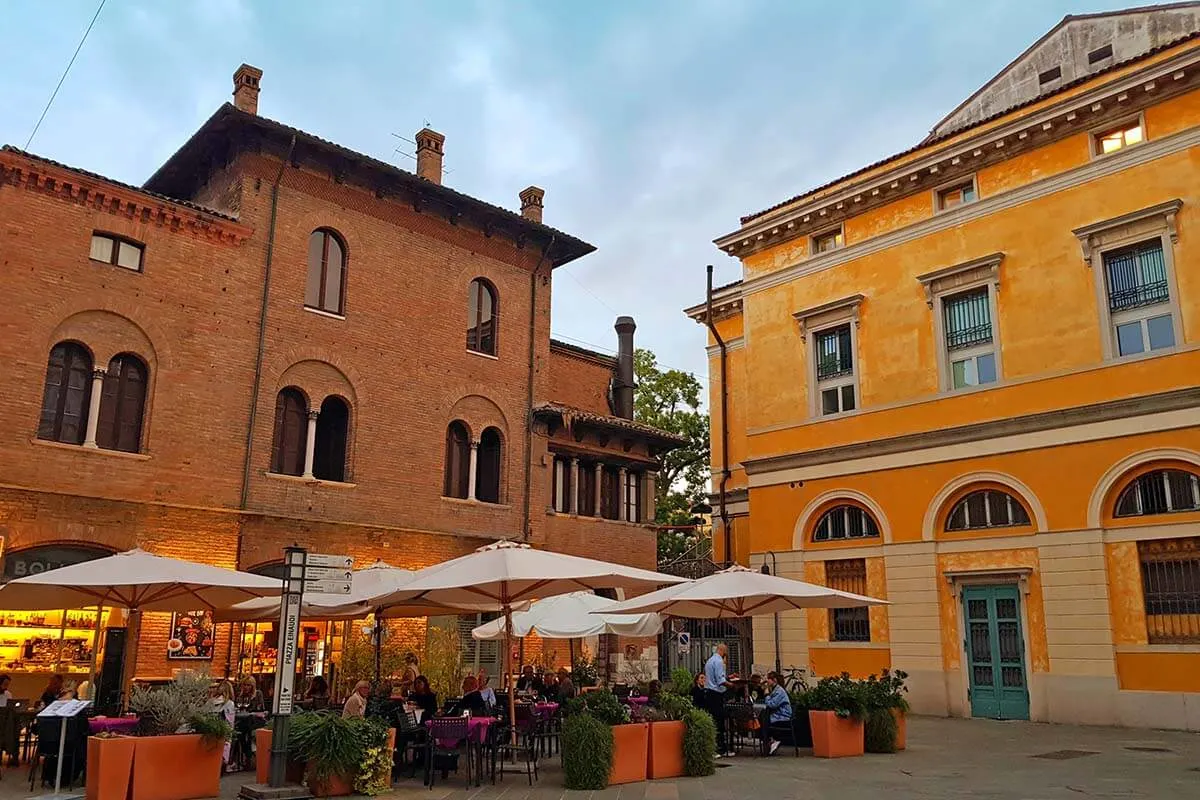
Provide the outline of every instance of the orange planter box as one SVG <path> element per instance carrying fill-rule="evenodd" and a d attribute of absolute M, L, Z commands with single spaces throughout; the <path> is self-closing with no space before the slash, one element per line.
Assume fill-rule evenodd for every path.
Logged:
<path fill-rule="evenodd" d="M 132 778 L 132 797 L 138 800 L 191 800 L 216 797 L 220 794 L 220 781 L 223 749 L 220 743 L 206 744 L 198 733 L 177 735 L 135 738 Z"/>
<path fill-rule="evenodd" d="M 906 714 L 898 709 L 892 708 L 891 712 L 895 719 L 897 724 L 897 736 L 896 740 L 897 746 L 897 750 L 902 750 L 906 749 Z"/>
<path fill-rule="evenodd" d="M 647 774 L 649 738 L 649 722 L 613 726 L 613 763 L 609 779 L 609 785 L 629 783 L 646 780 Z"/>
<path fill-rule="evenodd" d="M 331 775 L 327 780 L 320 780 L 310 771 L 306 777 L 306 785 L 315 797 L 333 797 L 353 794 L 354 775 L 337 774 Z"/>
<path fill-rule="evenodd" d="M 127 800 L 131 780 L 136 739 L 132 737 L 106 738 L 89 737 L 87 749 L 86 800 Z"/>
<path fill-rule="evenodd" d="M 270 752 L 273 739 L 273 731 L 270 726 L 260 728 L 255 731 L 256 753 L 255 752 L 256 782 L 262 785 L 268 784 L 270 772 Z"/>
<path fill-rule="evenodd" d="M 840 718 L 832 711 L 809 710 L 809 714 L 812 736 L 814 756 L 828 758 L 859 756 L 864 754 L 864 721 L 848 718 Z"/>
<path fill-rule="evenodd" d="M 681 721 L 650 722 L 647 772 L 650 779 L 658 779 L 679 777 L 685 775 L 685 768 L 683 754 L 683 742 L 685 730 L 685 723 Z"/>

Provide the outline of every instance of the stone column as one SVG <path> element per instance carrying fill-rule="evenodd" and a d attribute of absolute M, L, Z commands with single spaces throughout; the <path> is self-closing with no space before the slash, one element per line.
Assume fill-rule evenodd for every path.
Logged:
<path fill-rule="evenodd" d="M 568 513 L 573 514 L 578 514 L 579 480 L 579 458 L 571 458 L 570 465 L 569 481 L 570 487 L 567 508 Z"/>
<path fill-rule="evenodd" d="M 477 463 L 478 457 L 477 453 L 479 442 L 474 440 L 470 442 L 468 486 L 468 492 L 467 499 L 472 500 L 476 500 L 477 470 Z"/>
<path fill-rule="evenodd" d="M 622 467 L 619 469 L 620 505 L 618 511 L 618 521 L 628 521 L 628 504 L 629 498 L 628 483 L 627 479 L 628 473 L 626 468 Z"/>
<path fill-rule="evenodd" d="M 308 416 L 304 469 L 302 477 L 311 479 L 314 477 L 313 470 L 317 421 L 320 411 L 309 411 Z"/>
<path fill-rule="evenodd" d="M 595 466 L 595 491 L 593 500 L 594 506 L 593 511 L 593 515 L 598 518 L 601 516 L 601 501 L 603 473 L 603 464 L 598 462 Z"/>
<path fill-rule="evenodd" d="M 103 383 L 106 373 L 101 367 L 92 370 L 92 384 L 83 446 L 97 448 L 97 435 L 100 406 L 103 389 Z"/>

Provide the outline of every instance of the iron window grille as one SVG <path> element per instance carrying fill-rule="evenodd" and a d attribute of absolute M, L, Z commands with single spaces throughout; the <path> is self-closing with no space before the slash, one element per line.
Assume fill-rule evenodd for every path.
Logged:
<path fill-rule="evenodd" d="M 946 346 L 949 351 L 975 346 L 992 342 L 993 336 L 989 304 L 988 289 L 972 291 L 943 299 L 943 310 L 945 325 Z"/>
<path fill-rule="evenodd" d="M 870 642 L 870 630 L 869 609 L 865 607 L 830 610 L 830 641 Z M 861 595 L 867 594 L 866 559 L 846 559 L 825 562 L 826 584 L 829 588 Z"/>
<path fill-rule="evenodd" d="M 1119 494 L 1115 507 L 1114 516 L 1119 517 L 1141 516 L 1192 511 L 1200 510 L 1200 476 L 1180 470 L 1166 469 L 1151 472 L 1138 477 Z"/>
<path fill-rule="evenodd" d="M 1200 537 L 1144 541 L 1138 543 L 1148 639 L 1151 644 L 1189 644 L 1200 643 Z"/>
<path fill-rule="evenodd" d="M 1008 493 L 997 490 L 978 490 L 969 493 L 955 504 L 947 518 L 946 531 L 952 531 L 1022 526 L 1030 525 L 1030 518 L 1023 505 Z"/>
<path fill-rule="evenodd" d="M 814 530 L 813 541 L 816 542 L 879 537 L 879 530 L 871 515 L 858 506 L 846 504 L 834 507 L 821 516 Z"/>

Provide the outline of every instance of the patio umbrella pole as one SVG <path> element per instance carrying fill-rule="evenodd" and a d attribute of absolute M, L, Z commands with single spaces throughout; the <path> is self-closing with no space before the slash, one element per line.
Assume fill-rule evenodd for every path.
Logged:
<path fill-rule="evenodd" d="M 89 667 L 89 671 L 88 682 L 90 698 L 82 698 L 85 699 L 97 699 L 96 675 L 96 668 L 98 656 L 103 616 L 103 604 L 97 606 L 96 623 L 93 639 L 93 643 L 92 656 Z"/>
<path fill-rule="evenodd" d="M 121 680 L 118 697 L 124 696 L 127 702 L 119 703 L 121 712 L 127 707 L 128 694 L 127 687 L 134 676 L 133 671 L 132 656 L 136 654 L 136 647 L 135 643 L 141 627 L 141 612 L 135 608 L 128 608 L 129 619 L 126 630 L 126 640 L 124 644 L 124 652 L 122 660 Z"/>
<path fill-rule="evenodd" d="M 374 686 L 377 690 L 381 677 L 381 658 L 383 627 L 382 608 L 377 608 L 374 613 L 375 621 L 375 651 L 374 674 Z"/>
<path fill-rule="evenodd" d="M 511 743 L 515 745 L 517 737 L 515 718 L 515 698 L 516 684 L 512 679 L 512 647 L 513 627 L 511 606 L 507 604 L 504 607 L 505 629 L 506 633 L 505 640 L 505 676 L 509 683 L 508 692 L 509 716 Z"/>

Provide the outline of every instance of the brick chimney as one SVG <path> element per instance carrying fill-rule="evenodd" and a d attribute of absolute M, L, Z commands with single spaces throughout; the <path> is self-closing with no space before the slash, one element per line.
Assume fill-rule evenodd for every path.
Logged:
<path fill-rule="evenodd" d="M 522 216 L 532 221 L 539 223 L 543 222 L 544 200 L 545 191 L 537 186 L 530 186 L 520 192 L 519 196 L 521 203 L 520 211 Z"/>
<path fill-rule="evenodd" d="M 443 160 L 443 149 L 445 136 L 428 128 L 424 128 L 415 135 L 416 146 L 417 175 L 436 184 L 442 184 Z"/>
<path fill-rule="evenodd" d="M 614 325 L 618 338 L 617 373 L 613 382 L 613 409 L 615 416 L 630 420 L 634 418 L 634 334 L 636 327 L 634 319 L 628 316 L 619 316 Z"/>
<path fill-rule="evenodd" d="M 260 81 L 263 74 L 261 69 L 243 63 L 237 70 L 233 76 L 234 88 L 233 92 L 234 104 L 241 111 L 257 115 L 260 86 Z"/>

